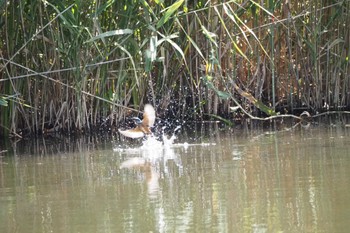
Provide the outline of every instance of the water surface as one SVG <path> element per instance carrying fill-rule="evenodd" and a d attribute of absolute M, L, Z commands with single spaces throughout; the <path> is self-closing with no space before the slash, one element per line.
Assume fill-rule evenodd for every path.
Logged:
<path fill-rule="evenodd" d="M 180 131 L 173 143 L 169 141 L 164 145 L 157 141 L 149 140 L 145 142 L 128 140 L 121 138 L 86 138 L 74 140 L 66 138 L 47 141 L 41 140 L 29 142 L 24 145 L 16 143 L 7 148 L 8 152 L 0 154 L 0 232 L 206 232 L 347 232 L 350 215 L 350 129 L 342 125 L 321 125 L 305 128 L 299 125 L 295 127 L 259 129 L 249 127 L 232 130 L 223 130 L 214 125 L 210 127 L 201 127 Z"/>

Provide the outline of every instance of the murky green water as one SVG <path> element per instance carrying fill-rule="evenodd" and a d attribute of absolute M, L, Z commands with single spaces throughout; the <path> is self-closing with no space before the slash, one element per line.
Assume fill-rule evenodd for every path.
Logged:
<path fill-rule="evenodd" d="M 319 126 L 306 129 L 298 126 L 293 129 L 276 132 L 264 130 L 241 129 L 230 132 L 213 127 L 211 129 L 183 132 L 172 146 L 160 146 L 152 142 L 140 149 L 140 145 L 129 141 L 94 139 L 43 141 L 36 141 L 34 145 L 24 147 L 18 144 L 0 157 L 0 232 L 347 232 L 349 227 L 350 211 L 350 129 L 342 126 Z"/>

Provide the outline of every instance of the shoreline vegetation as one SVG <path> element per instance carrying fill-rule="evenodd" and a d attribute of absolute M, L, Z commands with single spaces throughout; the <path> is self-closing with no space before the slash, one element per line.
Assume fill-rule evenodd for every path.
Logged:
<path fill-rule="evenodd" d="M 80 1 L 31 1 L 27 0 L 11 1 L 0 1 L 0 137 L 24 137 L 55 132 L 75 133 L 92 131 L 101 128 L 119 127 L 124 124 L 127 117 L 139 114 L 146 102 L 155 106 L 158 119 L 185 121 L 218 120 L 230 125 L 234 120 L 241 119 L 269 120 L 282 117 L 290 117 L 300 120 L 314 118 L 323 114 L 346 113 L 350 110 L 350 65 L 349 61 L 350 47 L 350 0 L 305 1 L 301 2 L 268 0 L 258 1 L 214 1 L 160 0 L 148 1 L 140 0 Z"/>

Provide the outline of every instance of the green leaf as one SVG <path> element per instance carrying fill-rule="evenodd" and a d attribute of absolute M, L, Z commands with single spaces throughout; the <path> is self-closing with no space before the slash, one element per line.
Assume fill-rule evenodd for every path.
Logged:
<path fill-rule="evenodd" d="M 185 56 L 181 48 L 173 41 L 169 39 L 167 41 L 180 53 L 183 58 L 184 60 L 185 58 Z"/>
<path fill-rule="evenodd" d="M 156 45 L 157 47 L 163 43 L 165 41 L 169 39 L 171 39 L 169 40 L 174 39 L 179 37 L 177 34 L 177 33 L 172 34 L 168 36 L 163 35 L 163 34 L 159 32 L 157 33 L 163 37 L 163 38 L 159 40 L 158 40 Z"/>
<path fill-rule="evenodd" d="M 217 47 L 219 46 L 217 44 L 215 38 L 216 37 L 218 36 L 216 34 L 209 31 L 202 25 L 201 27 L 204 35 Z"/>
<path fill-rule="evenodd" d="M 271 60 L 271 59 L 268 54 L 264 47 L 261 43 L 257 36 L 256 36 L 254 32 L 249 26 L 244 23 L 244 21 L 239 18 L 237 14 L 235 14 L 231 7 L 227 4 L 223 4 L 223 9 L 224 7 L 225 12 L 229 17 L 236 25 L 237 27 L 241 32 L 241 33 L 244 37 L 249 47 L 252 49 L 251 44 L 250 46 L 249 40 L 245 32 L 247 30 L 255 39 L 268 58 Z M 240 25 L 241 23 L 243 26 L 242 28 Z"/>
<path fill-rule="evenodd" d="M 229 99 L 231 95 L 230 94 L 230 93 L 225 92 L 217 90 L 215 90 L 217 95 L 218 95 L 220 99 L 224 99 L 225 100 Z"/>
<path fill-rule="evenodd" d="M 150 41 L 150 48 L 149 46 L 150 56 L 151 62 L 155 61 L 156 60 L 157 52 L 157 36 L 151 36 Z"/>
<path fill-rule="evenodd" d="M 249 62 L 251 61 L 246 57 L 246 56 L 241 50 L 235 40 L 235 38 L 234 40 L 230 34 L 231 34 L 231 33 L 229 29 L 227 27 L 224 20 L 223 19 L 220 15 L 220 13 L 217 9 L 217 7 L 214 7 L 215 12 L 216 11 L 219 18 L 221 22 L 223 27 L 224 27 L 225 31 L 227 31 L 227 34 L 231 41 L 236 51 Z M 202 27 L 203 29 L 203 26 Z"/>
<path fill-rule="evenodd" d="M 8 106 L 8 102 L 4 99 L 1 97 L 0 100 L 0 106 Z"/>
<path fill-rule="evenodd" d="M 152 68 L 152 54 L 150 50 L 148 49 L 146 49 L 145 54 L 145 72 L 150 72 Z"/>
<path fill-rule="evenodd" d="M 206 75 L 206 76 L 202 78 L 209 89 L 211 89 L 217 94 L 220 99 L 225 99 L 225 100 L 230 98 L 231 96 L 231 94 L 223 91 L 218 90 L 211 81 L 212 81 L 213 77 L 209 75 Z"/>
<path fill-rule="evenodd" d="M 159 28 L 165 24 L 169 19 L 178 9 L 184 2 L 184 0 L 178 0 L 178 1 L 171 5 L 160 20 L 159 20 L 157 24 L 157 28 Z"/>
<path fill-rule="evenodd" d="M 233 126 L 233 123 L 229 120 L 217 115 L 211 114 L 207 114 L 210 116 L 219 120 L 223 122 L 227 125 L 229 126 Z"/>
<path fill-rule="evenodd" d="M 178 24 L 181 28 L 183 32 L 186 36 L 186 37 L 191 43 L 194 47 L 198 53 L 202 58 L 204 61 L 205 59 L 205 58 L 197 44 L 195 43 L 193 39 L 189 36 L 184 28 L 181 24 L 178 18 L 175 19 Z"/>
<path fill-rule="evenodd" d="M 176 34 L 172 34 L 168 36 L 166 36 L 158 32 L 158 34 L 162 36 L 163 38 L 158 41 L 156 46 L 158 47 L 160 45 L 165 41 L 166 41 L 172 45 L 172 47 L 178 51 L 184 60 L 186 59 L 183 51 L 177 43 L 172 40 L 172 39 L 177 38 L 178 38 L 178 35 Z"/>
<path fill-rule="evenodd" d="M 116 30 L 105 32 L 94 37 L 87 41 L 86 43 L 88 43 L 96 40 L 99 39 L 107 37 L 119 35 L 132 34 L 133 32 L 133 30 L 129 29 L 118 29 L 120 30 Z"/>
<path fill-rule="evenodd" d="M 98 8 L 95 13 L 95 17 L 98 16 L 105 11 L 113 4 L 114 4 L 115 0 L 109 0 L 107 1 Z"/>
<path fill-rule="evenodd" d="M 258 100 L 257 100 L 254 105 L 262 111 L 269 115 L 269 116 L 273 116 L 278 114 L 272 109 L 265 105 L 262 101 Z"/>
<path fill-rule="evenodd" d="M 336 45 L 340 43 L 344 43 L 346 41 L 342 40 L 344 39 L 338 38 L 336 39 L 330 43 L 329 47 L 328 45 L 328 50 L 330 50 L 332 48 Z"/>
<path fill-rule="evenodd" d="M 249 93 L 243 90 L 235 83 L 233 83 L 234 88 L 235 88 L 240 95 L 246 99 L 252 104 L 258 108 L 262 111 L 271 116 L 277 114 L 274 110 L 265 105 L 262 101 L 258 100 L 253 96 Z"/>

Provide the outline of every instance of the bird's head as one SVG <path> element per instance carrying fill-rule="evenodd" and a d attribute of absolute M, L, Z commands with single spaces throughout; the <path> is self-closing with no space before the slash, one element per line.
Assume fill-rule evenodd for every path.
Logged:
<path fill-rule="evenodd" d="M 132 117 L 131 119 L 138 125 L 142 123 L 141 119 L 137 117 Z"/>

